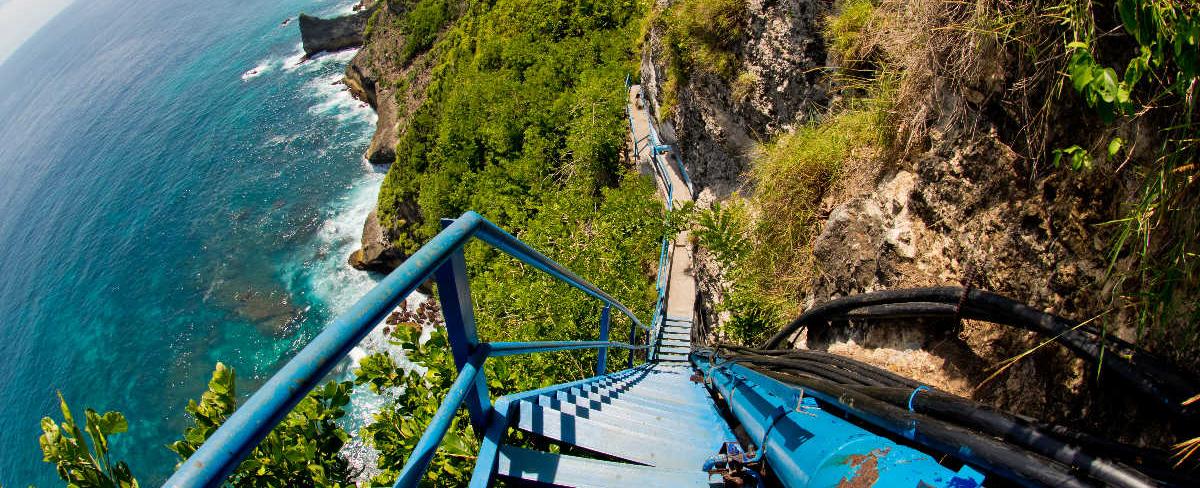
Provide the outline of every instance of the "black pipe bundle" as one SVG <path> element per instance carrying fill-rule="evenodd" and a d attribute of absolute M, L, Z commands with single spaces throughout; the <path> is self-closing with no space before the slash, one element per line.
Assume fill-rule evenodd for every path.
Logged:
<path fill-rule="evenodd" d="M 1073 440 L 1087 436 L 1061 427 L 1050 429 L 1034 420 L 1015 416 L 951 395 L 924 387 L 910 380 L 867 364 L 841 357 L 829 362 L 808 360 L 833 354 L 803 350 L 759 350 L 730 346 L 719 346 L 712 354 L 752 369 L 781 381 L 798 386 L 839 410 L 860 421 L 910 439 L 930 449 L 959 458 L 991 473 L 1026 486 L 1090 486 L 1092 480 L 1111 486 L 1140 488 L 1173 485 L 1171 473 L 1157 472 L 1158 480 L 1119 461 L 1103 458 L 1101 454 L 1117 454 L 1121 460 L 1159 456 L 1159 452 L 1126 446 L 1110 441 L 1095 441 L 1090 445 L 1081 445 Z M 1097 445 L 1108 447 L 1097 453 L 1091 448 Z"/>
<path fill-rule="evenodd" d="M 1192 417 L 1196 414 L 1196 408 L 1183 405 L 1184 401 L 1197 393 L 1196 381 L 1181 374 L 1165 362 L 1118 338 L 1107 336 L 1093 327 L 1040 311 L 1005 297 L 981 290 L 957 287 L 935 287 L 880 291 L 836 299 L 811 308 L 779 331 L 759 348 L 765 350 L 776 349 L 803 327 L 836 319 L 943 317 L 954 317 L 999 323 L 1040 333 L 1063 345 L 1085 359 L 1099 364 L 1163 407 L 1178 415 Z"/>

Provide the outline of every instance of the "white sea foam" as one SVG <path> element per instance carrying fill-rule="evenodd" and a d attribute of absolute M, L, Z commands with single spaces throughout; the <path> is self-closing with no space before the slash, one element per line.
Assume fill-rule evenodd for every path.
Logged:
<path fill-rule="evenodd" d="M 254 67 L 248 70 L 241 75 L 241 80 L 246 81 L 258 77 L 270 70 L 274 67 L 274 63 L 270 60 L 264 60 Z"/>
<path fill-rule="evenodd" d="M 291 54 L 286 57 L 282 62 L 282 68 L 286 71 L 293 71 L 307 64 L 307 58 L 303 49 L 303 43 L 297 43 Z"/>
<path fill-rule="evenodd" d="M 383 174 L 374 168 L 366 167 L 361 178 L 348 188 L 344 196 L 332 203 L 316 236 L 313 255 L 305 260 L 303 272 L 308 279 L 306 285 L 327 306 L 332 314 L 339 314 L 347 310 L 376 284 L 376 279 L 366 272 L 356 270 L 348 265 L 346 259 L 358 246 L 362 225 L 375 205 Z M 364 443 L 358 431 L 372 421 L 373 416 L 398 395 L 400 391 L 387 391 L 377 395 L 366 388 L 359 388 L 353 392 L 344 425 L 352 439 L 342 451 L 355 470 L 361 470 L 360 481 L 376 475 L 375 464 L 378 452 Z M 353 372 L 361 360 L 371 354 L 382 352 L 390 356 L 401 367 L 423 373 L 424 368 L 408 360 L 402 349 L 390 342 L 385 323 L 379 323 L 349 354 L 348 361 L 344 361 L 333 374 L 343 380 L 353 379 Z M 408 308 L 414 309 L 428 297 L 418 292 L 407 297 Z M 421 340 L 427 340 L 431 330 L 425 330 Z"/>
<path fill-rule="evenodd" d="M 342 75 L 338 73 L 316 78 L 308 85 L 318 103 L 309 108 L 309 113 L 313 115 L 322 115 L 333 116 L 337 121 L 342 122 L 354 121 L 372 125 L 378 120 L 375 112 L 366 103 L 354 98 L 349 90 L 342 81 Z M 362 136 L 354 142 L 361 143 L 370 138 L 371 134 L 369 131 L 363 131 Z"/>
<path fill-rule="evenodd" d="M 350 61 L 358 52 L 357 48 L 344 50 L 333 52 L 323 52 L 317 53 L 310 57 L 306 57 L 303 50 L 302 45 L 297 45 L 296 51 L 284 61 L 283 69 L 290 72 L 311 72 L 327 64 L 334 63 L 332 64 L 344 65 Z"/>

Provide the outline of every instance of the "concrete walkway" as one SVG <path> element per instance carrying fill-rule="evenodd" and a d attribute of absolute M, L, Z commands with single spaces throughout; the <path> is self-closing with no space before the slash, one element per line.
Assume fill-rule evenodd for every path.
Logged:
<path fill-rule="evenodd" d="M 631 85 L 628 95 L 628 102 L 632 127 L 631 130 L 635 140 L 635 160 L 640 163 L 648 161 L 654 169 L 658 186 L 665 205 L 668 194 L 667 180 L 669 181 L 670 195 L 676 207 L 684 202 L 691 201 L 692 197 L 672 154 L 673 148 L 654 156 L 652 149 L 653 144 L 663 144 L 658 139 L 657 132 L 651 126 L 651 118 L 641 97 L 641 85 Z M 667 318 L 691 324 L 695 308 L 696 292 L 696 283 L 693 275 L 688 232 L 683 230 L 675 239 L 670 250 L 668 259 L 669 273 L 665 314 Z M 658 168 L 665 169 L 666 181 Z"/>

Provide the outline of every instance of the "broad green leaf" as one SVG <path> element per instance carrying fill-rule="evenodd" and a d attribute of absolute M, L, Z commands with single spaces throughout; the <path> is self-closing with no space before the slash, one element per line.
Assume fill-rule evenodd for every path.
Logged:
<path fill-rule="evenodd" d="M 1108 103 L 1112 103 L 1117 99 L 1119 88 L 1119 84 L 1115 70 L 1111 68 L 1100 68 L 1093 73 L 1097 77 L 1093 82 L 1101 98 Z"/>
<path fill-rule="evenodd" d="M 1094 77 L 1093 72 L 1094 64 L 1089 54 L 1085 51 L 1078 51 L 1072 57 L 1068 69 L 1069 74 L 1073 85 L 1076 90 L 1082 92 L 1091 82 Z"/>
<path fill-rule="evenodd" d="M 1124 141 L 1119 137 L 1114 137 L 1112 141 L 1110 141 L 1107 148 L 1109 157 L 1113 157 L 1119 152 L 1122 147 Z"/>

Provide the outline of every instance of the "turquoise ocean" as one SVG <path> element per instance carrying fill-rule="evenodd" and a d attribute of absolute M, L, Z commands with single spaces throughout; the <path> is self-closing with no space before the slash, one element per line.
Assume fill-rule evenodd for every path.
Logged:
<path fill-rule="evenodd" d="M 177 459 L 163 446 L 177 438 L 187 421 L 185 403 L 201 393 L 216 361 L 236 368 L 243 398 L 309 340 L 333 316 L 370 288 L 377 278 L 345 265 L 384 175 L 361 160 L 376 118 L 370 109 L 350 97 L 338 81 L 353 51 L 329 54 L 302 63 L 296 13 L 327 15 L 350 10 L 350 0 L 289 0 L 275 1 L 81 0 L 73 3 L 0 66 L 0 486 L 62 485 L 38 450 L 39 419 L 57 414 L 57 389 L 75 409 L 120 410 L 130 419 L 130 432 L 113 438 L 115 455 L 127 460 L 144 486 L 157 486 L 171 473 Z"/>

